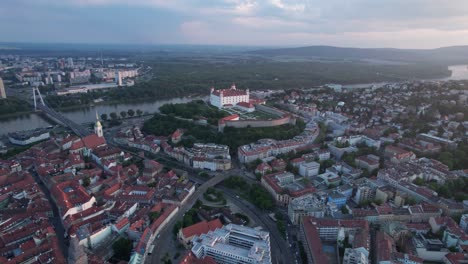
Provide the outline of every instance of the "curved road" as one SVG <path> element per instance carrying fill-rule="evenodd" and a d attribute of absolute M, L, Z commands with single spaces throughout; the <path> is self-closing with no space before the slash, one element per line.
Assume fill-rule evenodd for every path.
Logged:
<path fill-rule="evenodd" d="M 277 228 L 275 222 L 273 222 L 266 212 L 262 212 L 257 208 L 249 202 L 235 197 L 237 196 L 228 189 L 224 187 L 220 187 L 219 189 L 223 190 L 224 194 L 230 198 L 231 202 L 237 206 L 245 213 L 254 220 L 257 224 L 261 224 L 264 230 L 268 231 L 270 234 L 270 239 L 272 263 L 288 264 L 295 259 L 294 254 L 292 254 L 289 245 L 283 238 Z"/>
<path fill-rule="evenodd" d="M 181 206 L 175 216 L 165 226 L 158 235 L 161 239 L 156 238 L 153 242 L 155 246 L 152 254 L 146 258 L 146 263 L 159 263 L 165 252 L 167 252 L 166 247 L 170 244 L 163 241 L 173 239 L 172 236 L 173 236 L 172 231 L 177 221 L 181 220 L 186 212 L 191 209 L 200 196 L 210 187 L 214 186 L 220 182 L 225 179 L 225 175 L 219 174 L 205 182 L 197 188 L 197 189 L 189 198 L 185 204 Z"/>

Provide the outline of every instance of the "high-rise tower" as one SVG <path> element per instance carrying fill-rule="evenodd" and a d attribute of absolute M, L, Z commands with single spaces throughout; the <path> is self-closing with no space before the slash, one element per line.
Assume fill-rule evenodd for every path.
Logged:
<path fill-rule="evenodd" d="M 6 99 L 6 94 L 5 89 L 2 78 L 0 78 L 0 99 Z"/>

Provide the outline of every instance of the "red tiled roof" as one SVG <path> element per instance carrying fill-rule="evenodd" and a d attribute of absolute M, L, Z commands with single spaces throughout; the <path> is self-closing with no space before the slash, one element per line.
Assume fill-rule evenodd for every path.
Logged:
<path fill-rule="evenodd" d="M 216 263 L 212 257 L 207 256 L 201 259 L 198 259 L 191 251 L 187 251 L 189 252 L 183 257 L 179 263 L 180 264 L 216 264 Z"/>
<path fill-rule="evenodd" d="M 125 217 L 123 218 L 116 223 L 115 226 L 118 230 L 120 230 L 128 224 L 129 224 L 129 221 L 127 217 Z"/>
<path fill-rule="evenodd" d="M 54 197 L 60 207 L 69 209 L 77 205 L 77 204 L 81 204 L 87 202 L 91 198 L 84 188 L 76 181 L 65 181 L 54 185 L 51 189 L 51 193 Z"/>
<path fill-rule="evenodd" d="M 83 141 L 79 140 L 81 141 L 77 141 L 72 144 L 70 148 L 70 150 L 76 150 L 80 149 L 84 147 L 84 145 Z"/>
<path fill-rule="evenodd" d="M 239 118 L 239 115 L 237 114 L 232 114 L 234 115 L 227 116 L 223 118 L 220 119 L 220 121 L 227 121 L 237 119 Z"/>
<path fill-rule="evenodd" d="M 304 158 L 300 157 L 298 158 L 293 159 L 290 161 L 292 164 L 304 162 L 306 160 Z"/>
<path fill-rule="evenodd" d="M 453 264 L 458 264 L 467 263 L 468 259 L 468 255 L 464 253 L 458 252 L 451 252 L 453 253 L 448 253 L 445 257 L 448 261 L 448 263 Z"/>
<path fill-rule="evenodd" d="M 329 263 L 329 261 L 328 257 L 323 251 L 322 241 L 321 241 L 317 228 L 312 224 L 312 220 L 308 217 L 304 217 L 302 222 L 305 235 L 305 239 L 307 243 L 304 246 L 308 247 L 308 249 L 311 254 L 313 259 L 313 263 Z"/>
<path fill-rule="evenodd" d="M 254 105 L 250 103 L 246 102 L 240 102 L 235 105 L 246 108 L 254 108 Z"/>
<path fill-rule="evenodd" d="M 247 92 L 243 90 L 231 89 L 222 89 L 218 90 L 215 90 L 211 93 L 217 96 L 220 96 L 221 92 L 223 95 L 223 97 L 240 96 L 247 95 Z"/>
<path fill-rule="evenodd" d="M 215 219 L 208 222 L 207 221 L 203 221 L 198 223 L 182 229 L 182 233 L 185 238 L 187 239 L 192 237 L 192 236 L 204 234 L 222 227 L 223 226 L 220 220 L 219 219 Z"/>
<path fill-rule="evenodd" d="M 377 234 L 377 240 L 376 238 L 377 244 L 377 259 L 379 262 L 382 261 L 390 261 L 392 256 L 392 239 L 385 233 L 378 231 Z"/>
<path fill-rule="evenodd" d="M 94 149 L 98 147 L 98 146 L 102 146 L 106 144 L 105 138 L 104 137 L 100 137 L 95 134 L 90 134 L 92 135 L 87 136 L 82 139 L 85 146 L 89 149 Z"/>
<path fill-rule="evenodd" d="M 271 166 L 267 163 L 264 163 L 266 162 L 260 164 L 256 167 L 256 171 L 264 171 L 271 170 Z"/>

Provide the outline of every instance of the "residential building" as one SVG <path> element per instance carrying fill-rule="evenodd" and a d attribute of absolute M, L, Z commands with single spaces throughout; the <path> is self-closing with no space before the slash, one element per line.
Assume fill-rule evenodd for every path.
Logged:
<path fill-rule="evenodd" d="M 320 164 L 316 162 L 312 161 L 310 162 L 305 162 L 300 164 L 299 167 L 299 174 L 302 176 L 306 177 L 310 177 L 318 175 L 320 166 Z"/>
<path fill-rule="evenodd" d="M 298 224 L 300 220 L 303 216 L 312 216 L 318 218 L 322 218 L 325 216 L 326 206 L 325 201 L 321 197 L 316 194 L 310 193 L 312 194 L 307 194 L 303 196 L 295 198 L 291 200 L 288 206 L 288 215 L 292 223 Z"/>
<path fill-rule="evenodd" d="M 368 257 L 366 254 L 367 252 L 361 248 L 354 249 L 352 248 L 346 248 L 344 253 L 343 260 L 342 264 L 366 264 L 370 263 Z"/>
<path fill-rule="evenodd" d="M 468 234 L 468 214 L 463 214 L 461 217 L 459 225 L 460 227 L 464 232 Z"/>
<path fill-rule="evenodd" d="M 356 249 L 362 252 L 368 258 L 369 256 L 370 244 L 369 223 L 365 220 L 341 220 L 318 218 L 306 216 L 302 218 L 300 229 L 300 239 L 303 243 L 308 258 L 310 262 L 315 264 L 328 263 L 329 261 L 328 257 L 323 250 L 323 246 L 322 241 L 327 242 L 335 242 L 342 243 L 346 238 L 354 250 Z"/>
<path fill-rule="evenodd" d="M 356 166 L 360 168 L 365 169 L 369 172 L 371 172 L 379 168 L 380 162 L 379 163 L 380 158 L 379 157 L 375 155 L 369 154 L 370 155 L 361 156 L 356 158 L 355 161 Z"/>
<path fill-rule="evenodd" d="M 296 179 L 293 173 L 287 172 L 278 172 L 262 176 L 261 180 L 261 184 L 275 199 L 278 204 L 283 206 L 287 206 L 292 199 L 306 194 L 315 192 L 315 188 L 309 184 L 304 184 L 301 180 L 301 178 Z"/>
<path fill-rule="evenodd" d="M 347 200 L 346 196 L 338 192 L 333 192 L 328 195 L 328 203 L 332 203 L 336 205 L 339 208 L 344 207 L 342 206 L 346 205 Z"/>

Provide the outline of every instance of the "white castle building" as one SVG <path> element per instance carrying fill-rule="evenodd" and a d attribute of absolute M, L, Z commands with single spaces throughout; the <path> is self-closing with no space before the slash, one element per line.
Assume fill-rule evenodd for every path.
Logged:
<path fill-rule="evenodd" d="M 235 88 L 237 87 L 233 84 L 230 89 L 224 89 L 216 90 L 213 88 L 211 88 L 210 98 L 210 102 L 212 105 L 217 107 L 221 109 L 222 108 L 228 106 L 234 106 L 240 102 L 244 102 L 248 103 L 249 101 L 249 89 L 243 90 L 239 90 Z"/>

